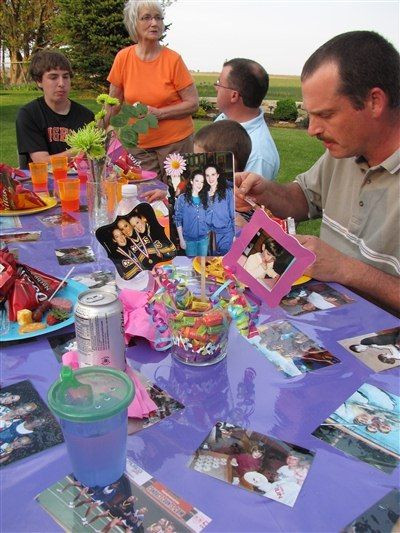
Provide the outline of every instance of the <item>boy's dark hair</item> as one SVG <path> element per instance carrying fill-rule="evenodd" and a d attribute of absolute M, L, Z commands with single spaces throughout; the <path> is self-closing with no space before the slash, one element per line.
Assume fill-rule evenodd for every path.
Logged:
<path fill-rule="evenodd" d="M 234 58 L 224 63 L 223 67 L 230 66 L 231 70 L 228 76 L 228 83 L 231 88 L 239 92 L 242 98 L 244 105 L 251 108 L 258 108 L 261 104 L 269 88 L 269 76 L 265 69 L 258 63 L 252 60 L 243 58 Z"/>
<path fill-rule="evenodd" d="M 55 69 L 65 70 L 69 72 L 70 77 L 73 77 L 73 74 L 70 62 L 63 54 L 55 50 L 41 50 L 34 54 L 29 67 L 29 76 L 36 82 L 41 82 L 44 73 Z"/>
<path fill-rule="evenodd" d="M 379 34 L 371 31 L 352 31 L 335 36 L 315 51 L 306 62 L 302 70 L 301 79 L 303 81 L 310 77 L 323 64 L 331 62 L 337 64 L 340 78 L 339 93 L 350 98 L 355 109 L 363 109 L 365 100 L 370 90 L 375 87 L 381 88 L 389 98 L 389 107 L 393 109 L 400 109 L 400 69 L 399 54 L 395 47 Z"/>
<path fill-rule="evenodd" d="M 234 153 L 235 165 L 235 171 L 244 171 L 246 164 L 251 152 L 252 146 L 250 137 L 244 127 L 238 122 L 230 120 L 219 120 L 200 129 L 194 136 L 194 142 L 200 146 L 206 152 L 217 152 L 228 151 Z"/>

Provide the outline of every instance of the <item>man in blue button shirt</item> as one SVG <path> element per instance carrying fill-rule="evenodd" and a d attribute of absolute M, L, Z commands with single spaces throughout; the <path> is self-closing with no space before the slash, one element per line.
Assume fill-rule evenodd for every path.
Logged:
<path fill-rule="evenodd" d="M 264 114 L 260 106 L 268 90 L 269 84 L 269 76 L 263 67 L 257 62 L 242 58 L 235 58 L 224 63 L 220 76 L 215 85 L 217 92 L 217 106 L 221 113 L 215 120 L 228 119 L 237 121 L 247 130 L 252 142 L 252 150 L 246 166 L 245 170 L 255 172 L 268 179 L 274 180 L 278 173 L 280 162 L 278 152 L 264 118 Z"/>

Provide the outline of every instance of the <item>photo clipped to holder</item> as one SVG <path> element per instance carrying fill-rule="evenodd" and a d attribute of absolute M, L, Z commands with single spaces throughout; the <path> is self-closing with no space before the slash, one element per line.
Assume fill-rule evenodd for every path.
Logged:
<path fill-rule="evenodd" d="M 170 154 L 163 162 L 168 179 L 171 209 L 170 216 L 171 238 L 177 249 L 178 255 L 191 257 L 224 256 L 231 248 L 235 234 L 234 174 L 234 167 L 233 154 L 229 152 L 210 152 L 196 154 L 192 153 L 178 154 Z"/>
<path fill-rule="evenodd" d="M 223 259 L 223 265 L 229 267 L 238 279 L 249 287 L 255 294 L 261 298 L 271 307 L 277 306 L 282 298 L 290 291 L 292 285 L 315 260 L 315 255 L 304 247 L 292 236 L 287 234 L 278 223 L 274 221 L 261 209 L 257 209 L 252 217 L 233 244 L 231 251 Z"/>
<path fill-rule="evenodd" d="M 176 254 L 176 249 L 174 245 L 167 237 L 163 227 L 159 224 L 153 207 L 145 202 L 137 204 L 128 215 L 119 216 L 110 224 L 96 229 L 96 238 L 105 249 L 109 257 L 113 262 L 120 276 L 125 280 L 131 280 L 142 271 L 151 270 L 156 264 L 171 260 Z"/>

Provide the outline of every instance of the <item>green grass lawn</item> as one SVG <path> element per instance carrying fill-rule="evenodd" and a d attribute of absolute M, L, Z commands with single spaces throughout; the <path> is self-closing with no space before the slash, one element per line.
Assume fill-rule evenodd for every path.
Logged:
<path fill-rule="evenodd" d="M 277 181 L 283 183 L 292 181 L 296 175 L 310 168 L 323 152 L 323 147 L 316 139 L 310 138 L 305 130 L 278 128 L 271 127 L 271 133 L 280 155 L 281 165 Z M 1 90 L 0 95 L 0 117 L 2 125 L 0 133 L 0 162 L 14 166 L 18 165 L 15 131 L 15 120 L 19 107 L 39 96 L 41 92 L 25 90 Z M 97 112 L 99 108 L 93 95 L 79 93 L 72 91 L 71 98 Z M 301 223 L 298 228 L 299 233 L 319 234 L 320 220 Z M 196 131 L 210 122 L 203 120 L 195 120 L 195 127 Z"/>
<path fill-rule="evenodd" d="M 267 95 L 267 99 L 272 100 L 276 100 L 286 98 L 292 98 L 297 101 L 302 101 L 300 77 L 296 76 L 277 76 L 271 75 L 270 78 L 269 89 Z M 216 91 L 213 84 L 219 77 L 219 73 L 192 73 L 196 83 L 200 97 L 205 96 L 216 96 Z"/>

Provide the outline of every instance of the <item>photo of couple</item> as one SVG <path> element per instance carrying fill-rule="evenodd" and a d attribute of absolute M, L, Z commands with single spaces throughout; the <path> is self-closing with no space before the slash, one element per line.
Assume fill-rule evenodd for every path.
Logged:
<path fill-rule="evenodd" d="M 275 240 L 267 234 L 264 230 L 259 230 L 249 243 L 238 260 L 238 264 L 244 268 L 247 272 L 266 288 L 270 290 L 272 289 L 282 274 L 284 273 L 294 260 L 294 256 L 292 255 Z"/>
<path fill-rule="evenodd" d="M 147 203 L 139 203 L 129 214 L 122 216 L 118 216 L 112 224 L 98 228 L 95 236 L 106 250 L 109 258 L 113 261 L 120 276 L 126 280 L 130 280 L 141 272 L 151 269 L 158 263 L 170 260 L 176 255 L 176 247 L 167 237 L 163 227 L 159 224 L 152 206 Z"/>
<path fill-rule="evenodd" d="M 314 453 L 308 450 L 286 442 L 225 422 L 217 422 L 207 437 L 196 451 L 190 461 L 189 466 L 197 471 L 279 502 L 288 506 L 293 507 L 309 472 L 314 457 Z"/>
<path fill-rule="evenodd" d="M 230 250 L 235 234 L 235 217 L 233 175 L 233 154 L 228 152 L 216 152 L 212 153 L 178 155 L 182 163 L 181 173 L 177 172 L 170 176 L 170 188 L 172 208 L 172 217 L 171 224 L 175 229 L 170 233 L 175 235 L 179 255 L 185 255 L 189 257 L 204 256 L 223 256 Z"/>

